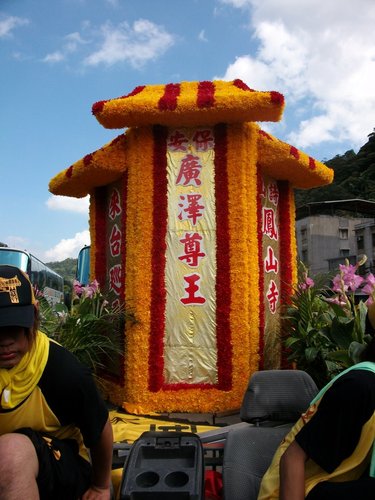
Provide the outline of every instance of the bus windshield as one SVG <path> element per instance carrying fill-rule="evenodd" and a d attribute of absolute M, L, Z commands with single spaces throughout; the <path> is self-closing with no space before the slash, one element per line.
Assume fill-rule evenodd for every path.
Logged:
<path fill-rule="evenodd" d="M 5 265 L 12 265 L 17 267 L 26 273 L 27 273 L 35 290 L 42 292 L 44 297 L 49 303 L 52 306 L 63 301 L 64 297 L 64 278 L 61 276 L 33 255 L 25 251 L 4 247 L 0 247 L 0 264 Z"/>
<path fill-rule="evenodd" d="M 90 265 L 90 246 L 84 246 L 80 251 L 78 257 L 77 263 L 76 278 L 82 285 L 86 285 L 89 283 Z"/>
<path fill-rule="evenodd" d="M 28 271 L 28 266 L 29 258 L 28 254 L 22 251 L 8 249 L 6 248 L 0 248 L 1 252 L 0 257 L 0 264 L 16 266 L 23 271 L 26 272 Z"/>

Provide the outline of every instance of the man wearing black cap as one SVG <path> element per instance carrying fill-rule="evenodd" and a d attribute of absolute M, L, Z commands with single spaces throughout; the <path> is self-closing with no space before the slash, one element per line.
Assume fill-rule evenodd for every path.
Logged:
<path fill-rule="evenodd" d="M 368 307 L 367 322 L 367 333 L 374 335 L 363 356 L 363 361 L 344 371 L 329 384 L 321 390 L 308 409 L 285 438 L 276 452 L 272 464 L 263 478 L 258 500 L 363 500 L 375 500 L 375 315 L 375 302 Z"/>
<path fill-rule="evenodd" d="M 16 267 L 0 265 L 0 498 L 6 500 L 34 499 L 57 500 L 108 500 L 110 496 L 110 483 L 113 435 L 106 406 L 99 394 L 89 371 L 79 363 L 73 355 L 38 330 L 38 311 L 31 284 L 27 276 Z M 87 448 L 90 452 L 90 464 Z"/>

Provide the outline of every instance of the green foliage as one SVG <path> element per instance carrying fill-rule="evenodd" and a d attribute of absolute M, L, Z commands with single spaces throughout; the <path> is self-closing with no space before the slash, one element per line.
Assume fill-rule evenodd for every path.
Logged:
<path fill-rule="evenodd" d="M 334 180 L 332 184 L 311 190 L 296 190 L 296 206 L 299 207 L 310 202 L 316 202 L 349 199 L 362 199 L 375 201 L 375 132 L 369 134 L 367 143 L 361 147 L 357 154 L 352 150 L 348 151 L 343 155 L 338 155 L 324 163 L 330 167 L 334 170 Z"/>
<path fill-rule="evenodd" d="M 283 341 L 290 362 L 296 363 L 297 367 L 308 372 L 313 378 L 319 387 L 324 386 L 327 382 L 344 369 L 360 361 L 360 357 L 370 339 L 365 333 L 367 307 L 363 301 L 356 303 L 355 292 L 362 284 L 367 286 L 361 290 L 370 295 L 375 295 L 375 287 L 373 283 L 373 276 L 369 275 L 368 282 L 355 273 L 363 261 L 354 266 L 346 265 L 340 266 L 340 271 L 333 279 L 331 288 L 324 284 L 330 282 L 330 276 L 322 275 L 313 279 L 309 277 L 307 269 L 301 263 L 299 283 L 284 314 L 284 332 Z"/>
<path fill-rule="evenodd" d="M 80 294 L 76 296 L 69 310 L 64 304 L 58 304 L 53 309 L 43 297 L 39 299 L 41 320 L 40 329 L 51 338 L 66 348 L 71 352 L 96 375 L 100 369 L 105 368 L 107 362 L 115 355 L 123 354 L 122 341 L 122 335 L 126 322 L 135 322 L 134 314 L 120 306 L 111 307 L 95 282 L 94 287 L 92 283 L 86 287 L 80 287 Z"/>
<path fill-rule="evenodd" d="M 45 264 L 52 269 L 65 279 L 63 281 L 69 282 L 71 285 L 76 275 L 77 259 L 68 258 L 64 260 L 57 262 L 50 262 Z"/>

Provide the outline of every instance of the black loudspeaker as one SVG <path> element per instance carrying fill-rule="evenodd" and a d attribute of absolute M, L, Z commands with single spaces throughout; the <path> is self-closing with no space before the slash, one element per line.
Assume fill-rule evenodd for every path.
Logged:
<path fill-rule="evenodd" d="M 120 500 L 204 500 L 204 461 L 202 444 L 197 434 L 186 432 L 144 432 L 133 444 L 125 464 L 120 491 Z"/>

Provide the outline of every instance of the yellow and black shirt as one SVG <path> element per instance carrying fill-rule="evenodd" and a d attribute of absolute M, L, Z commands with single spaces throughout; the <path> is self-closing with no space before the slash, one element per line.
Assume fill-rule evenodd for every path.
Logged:
<path fill-rule="evenodd" d="M 81 457 L 88 458 L 87 452 L 85 448 L 89 448 L 97 442 L 108 417 L 108 410 L 98 391 L 89 369 L 82 365 L 75 357 L 63 347 L 50 340 L 48 358 L 42 374 L 37 384 L 27 398 L 11 409 L 0 408 L 0 435 L 25 427 L 63 439 L 74 439 L 79 443 Z"/>

